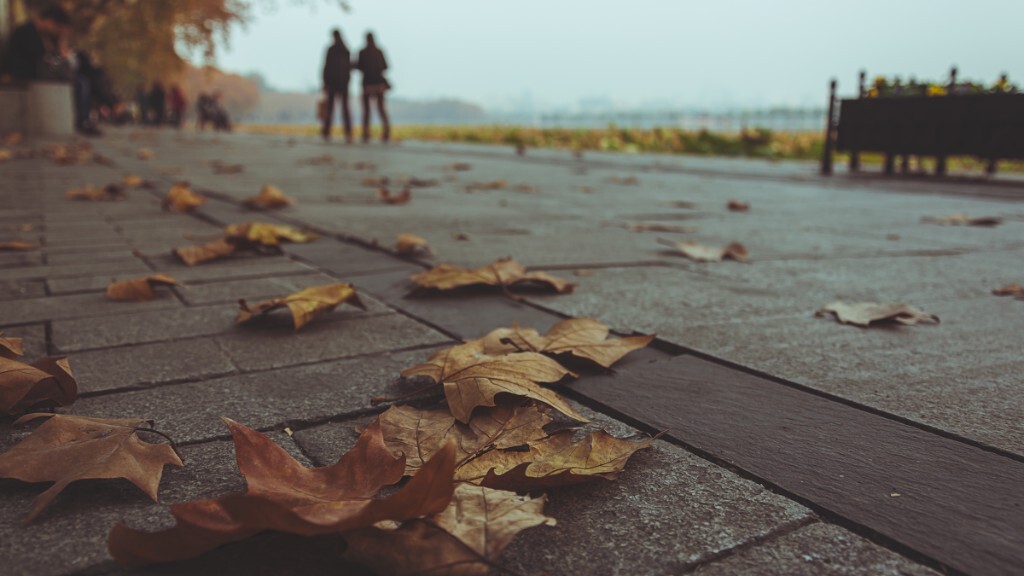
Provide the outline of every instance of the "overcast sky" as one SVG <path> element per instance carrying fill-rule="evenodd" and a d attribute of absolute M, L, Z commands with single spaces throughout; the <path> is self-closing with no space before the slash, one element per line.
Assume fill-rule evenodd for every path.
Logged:
<path fill-rule="evenodd" d="M 829 77 L 838 76 L 841 91 L 854 91 L 857 71 L 938 80 L 946 78 L 950 65 L 959 65 L 961 77 L 990 83 L 1004 70 L 1020 84 L 1024 78 L 1024 0 L 669 0 L 350 0 L 352 11 L 346 14 L 327 1 L 312 7 L 279 0 L 277 9 L 260 11 L 248 28 L 236 30 L 218 60 L 223 69 L 240 72 L 260 71 L 273 86 L 291 91 L 317 87 L 330 29 L 339 25 L 351 50 L 361 48 L 365 31 L 373 30 L 391 65 L 390 78 L 397 96 L 409 98 L 455 97 L 498 109 L 530 98 L 542 108 L 577 105 L 582 99 L 607 99 L 623 107 L 718 108 L 823 105 Z"/>

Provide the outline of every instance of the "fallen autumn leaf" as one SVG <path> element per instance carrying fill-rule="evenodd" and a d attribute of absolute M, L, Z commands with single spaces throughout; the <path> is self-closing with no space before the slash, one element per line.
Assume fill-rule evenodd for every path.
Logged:
<path fill-rule="evenodd" d="M 283 193 L 280 189 L 273 185 L 269 184 L 265 184 L 258 195 L 244 200 L 243 204 L 251 208 L 264 209 L 277 209 L 284 208 L 293 204 L 294 200 Z"/>
<path fill-rule="evenodd" d="M 999 217 L 978 217 L 972 218 L 963 213 L 955 213 L 946 216 L 936 217 L 923 217 L 922 222 L 933 223 L 943 225 L 961 225 L 983 227 L 993 227 L 1002 223 L 1003 219 Z"/>
<path fill-rule="evenodd" d="M 174 286 L 184 286 L 181 282 L 166 274 L 159 273 L 134 279 L 117 282 L 113 282 L 107 287 L 106 294 L 110 300 L 130 302 L 140 302 L 152 300 L 157 298 L 154 288 L 155 285 Z"/>
<path fill-rule="evenodd" d="M 377 195 L 380 200 L 386 204 L 393 205 L 398 205 L 407 204 L 411 199 L 411 188 L 407 186 L 397 195 L 392 195 L 388 188 L 382 187 L 377 190 Z"/>
<path fill-rule="evenodd" d="M 423 238 L 414 234 L 402 233 L 396 238 L 395 253 L 402 255 L 433 254 L 433 251 L 428 242 Z"/>
<path fill-rule="evenodd" d="M 558 293 L 570 293 L 576 285 L 543 272 L 529 272 L 519 263 L 512 259 L 500 259 L 489 265 L 480 268 L 469 270 L 450 264 L 441 264 L 425 272 L 413 275 L 411 278 L 420 289 L 449 290 L 469 286 L 484 285 L 509 289 L 519 285 L 537 285 L 551 289 Z"/>
<path fill-rule="evenodd" d="M 711 247 L 695 242 L 676 242 L 668 239 L 658 238 L 659 243 L 676 249 L 684 256 L 698 262 L 719 262 L 726 258 L 745 263 L 749 261 L 748 253 L 744 245 L 738 242 L 734 242 L 722 247 Z"/>
<path fill-rule="evenodd" d="M 831 314 L 842 324 L 851 324 L 866 327 L 873 323 L 891 321 L 906 325 L 912 325 L 924 322 L 940 323 L 937 315 L 927 313 L 914 307 L 903 303 L 883 304 L 869 302 L 849 304 L 837 300 L 814 313 L 818 318 Z"/>
<path fill-rule="evenodd" d="M 543 337 L 535 329 L 516 326 L 496 329 L 477 341 L 482 344 L 484 353 L 492 355 L 528 351 L 557 355 L 568 354 L 589 360 L 607 369 L 627 354 L 647 346 L 654 339 L 656 335 L 640 335 L 609 339 L 609 330 L 607 326 L 596 320 L 588 318 L 573 318 L 557 322 Z"/>
<path fill-rule="evenodd" d="M 727 203 L 727 207 L 730 211 L 734 211 L 743 212 L 748 211 L 750 207 L 749 203 L 736 200 L 729 200 Z"/>
<path fill-rule="evenodd" d="M 5 346 L 6 352 L 0 356 L 0 412 L 9 415 L 23 414 L 30 411 L 71 405 L 78 397 L 77 383 L 73 376 L 67 359 L 63 357 L 44 357 L 31 364 L 24 363 L 11 357 L 15 348 Z"/>
<path fill-rule="evenodd" d="M 186 182 L 176 182 L 170 189 L 163 202 L 163 208 L 178 212 L 189 212 L 206 203 L 206 199 L 191 190 L 190 185 Z"/>
<path fill-rule="evenodd" d="M 239 300 L 240 310 L 236 318 L 236 325 L 252 320 L 255 314 L 265 314 L 277 309 L 287 307 L 292 314 L 294 327 L 296 331 L 313 319 L 316 315 L 331 311 L 339 305 L 346 302 L 365 311 L 365 306 L 359 299 L 355 289 L 349 284 L 343 283 L 308 288 L 290 295 L 257 303 L 253 307 L 249 307 L 244 299 Z"/>

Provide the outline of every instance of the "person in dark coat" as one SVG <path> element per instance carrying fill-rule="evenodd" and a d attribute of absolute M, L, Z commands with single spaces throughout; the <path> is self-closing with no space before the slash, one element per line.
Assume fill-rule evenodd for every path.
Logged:
<path fill-rule="evenodd" d="M 362 142 L 368 142 L 370 138 L 370 106 L 371 100 L 376 102 L 377 109 L 381 119 L 382 127 L 383 141 L 388 143 L 390 136 L 390 124 L 386 109 L 384 96 L 390 85 L 384 77 L 384 73 L 388 66 L 384 53 L 377 47 L 373 34 L 368 32 L 366 36 L 366 47 L 360 51 L 356 67 L 362 72 Z"/>
<path fill-rule="evenodd" d="M 166 117 L 166 94 L 162 84 L 158 81 L 153 84 L 148 96 L 149 109 L 152 119 L 152 123 L 157 126 L 161 126 L 164 122 Z"/>
<path fill-rule="evenodd" d="M 52 6 L 45 9 L 30 21 L 16 28 L 11 34 L 8 50 L 8 73 L 16 80 L 25 81 L 42 79 L 45 58 L 57 52 L 61 36 L 67 33 L 70 27 L 70 17 L 64 9 L 58 6 Z"/>
<path fill-rule="evenodd" d="M 332 34 L 334 42 L 327 50 L 323 72 L 323 87 L 325 95 L 323 114 L 322 135 L 325 140 L 329 140 L 334 111 L 335 99 L 340 100 L 343 125 L 346 142 L 351 143 L 352 139 L 352 127 L 349 103 L 349 83 L 352 65 L 350 52 L 344 42 L 339 29 L 333 29 Z"/>

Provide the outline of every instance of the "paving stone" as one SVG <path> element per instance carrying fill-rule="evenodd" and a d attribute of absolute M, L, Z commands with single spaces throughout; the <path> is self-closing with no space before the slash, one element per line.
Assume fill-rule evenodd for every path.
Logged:
<path fill-rule="evenodd" d="M 137 386 L 210 377 L 228 374 L 235 371 L 235 367 L 213 339 L 201 338 L 130 346 L 76 353 L 71 356 L 72 364 L 81 392 L 97 392 Z"/>
<path fill-rule="evenodd" d="M 291 318 L 287 313 L 275 315 L 241 326 L 236 330 L 216 337 L 216 342 L 241 370 L 267 369 L 398 349 L 444 343 L 451 339 L 428 327 L 404 316 L 393 314 L 364 317 L 347 315 L 345 311 L 337 311 L 315 320 L 298 331 L 294 331 Z"/>
<path fill-rule="evenodd" d="M 55 266 L 42 266 L 19 268 L 4 270 L 4 276 L 6 280 L 63 278 L 68 277 L 95 276 L 103 274 L 144 274 L 151 271 L 140 259 L 113 262 L 70 264 Z"/>
<path fill-rule="evenodd" d="M 13 300 L 27 298 L 41 297 L 46 295 L 44 282 L 40 280 L 28 280 L 16 281 L 0 280 L 0 300 Z"/>
<path fill-rule="evenodd" d="M 938 572 L 903 557 L 864 538 L 831 524 L 816 522 L 795 531 L 771 540 L 763 544 L 742 550 L 723 559 L 699 567 L 693 574 L 703 576 L 753 574 L 783 574 L 795 576 L 815 576 L 825 574 L 838 576 L 866 574 L 900 576 L 936 576 Z"/>
<path fill-rule="evenodd" d="M 45 329 L 45 325 L 41 324 L 33 324 L 29 325 L 23 325 L 6 327 L 0 330 L 4 337 L 12 337 L 21 338 L 24 354 L 19 360 L 26 361 L 30 363 L 37 359 L 47 355 L 47 345 Z"/>
<path fill-rule="evenodd" d="M 214 305 L 198 307 L 168 308 L 147 311 L 134 309 L 118 315 L 95 318 L 57 320 L 52 323 L 53 346 L 67 354 L 84 350 L 163 341 L 209 335 L 234 330 L 234 322 L 237 312 L 237 306 Z"/>
<path fill-rule="evenodd" d="M 348 278 L 373 273 L 411 269 L 419 270 L 419 267 L 381 251 L 364 248 L 326 238 L 313 243 L 286 245 L 284 249 L 286 253 L 308 261 L 317 266 L 328 269 L 340 278 Z"/>
<path fill-rule="evenodd" d="M 81 399 L 71 409 L 73 413 L 102 417 L 123 417 L 126 413 L 156 420 L 161 430 L 172 435 L 179 442 L 194 442 L 224 436 L 226 431 L 219 417 L 226 416 L 256 429 L 279 425 L 294 420 L 315 420 L 371 410 L 370 399 L 377 395 L 393 396 L 411 391 L 413 385 L 399 383 L 399 372 L 429 357 L 433 349 L 393 353 L 220 378 L 199 382 L 162 386 L 146 390 L 127 392 Z"/>
<path fill-rule="evenodd" d="M 31 252 L 12 252 L 8 253 L 0 252 L 0 269 L 35 266 L 40 266 L 43 262 L 41 253 L 37 251 Z"/>
<path fill-rule="evenodd" d="M 338 283 L 336 279 L 318 273 L 308 268 L 305 274 L 291 276 L 277 275 L 269 277 L 222 281 L 191 285 L 181 291 L 182 296 L 190 305 L 197 305 L 226 302 L 236 302 L 240 299 L 244 299 L 251 303 L 261 300 L 279 297 L 313 286 Z"/>
<path fill-rule="evenodd" d="M 127 246 L 123 246 L 117 250 L 105 250 L 85 252 L 47 254 L 47 265 L 56 266 L 95 263 L 118 263 L 122 264 L 126 263 L 130 266 L 138 259 Z"/>
<path fill-rule="evenodd" d="M 12 324 L 46 320 L 107 316 L 157 309 L 178 308 L 183 305 L 171 294 L 162 292 L 156 300 L 130 303 L 112 301 L 102 294 L 80 294 L 34 298 L 0 302 L 0 321 Z"/>
<path fill-rule="evenodd" d="M 307 273 L 311 271 L 310 267 L 290 259 L 279 256 L 241 256 L 188 267 L 169 254 L 149 258 L 156 271 L 167 273 L 184 282 L 213 281 L 240 278 L 250 278 Z"/>

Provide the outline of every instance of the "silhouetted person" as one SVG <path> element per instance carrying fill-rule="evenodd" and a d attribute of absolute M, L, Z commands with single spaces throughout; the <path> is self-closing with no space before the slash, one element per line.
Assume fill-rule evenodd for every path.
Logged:
<path fill-rule="evenodd" d="M 99 71 L 92 62 L 88 54 L 80 49 L 76 54 L 77 65 L 74 78 L 73 91 L 75 110 L 75 127 L 79 133 L 89 136 L 99 136 L 100 132 L 92 121 L 91 116 L 94 102 L 98 101 L 99 91 L 98 87 Z"/>
<path fill-rule="evenodd" d="M 366 33 L 366 47 L 360 51 L 356 65 L 362 74 L 362 142 L 368 142 L 370 138 L 370 101 L 375 100 L 381 120 L 384 143 L 390 140 L 390 125 L 385 105 L 385 92 L 391 87 L 384 77 L 384 72 L 389 67 L 383 53 L 377 46 L 372 33 Z"/>
<path fill-rule="evenodd" d="M 179 128 L 183 125 L 184 118 L 187 106 L 187 102 L 184 94 L 179 85 L 175 84 L 171 87 L 169 95 L 172 114 L 171 120 L 174 125 Z"/>
<path fill-rule="evenodd" d="M 152 123 L 157 126 L 163 125 L 166 115 L 166 94 L 162 84 L 158 81 L 155 81 L 148 95 L 149 106 L 152 118 Z"/>
<path fill-rule="evenodd" d="M 334 42 L 328 49 L 326 54 L 323 72 L 323 88 L 325 95 L 325 103 L 322 128 L 322 135 L 325 140 L 329 140 L 334 111 L 334 104 L 336 99 L 340 99 L 343 125 L 346 142 L 352 143 L 352 127 L 349 103 L 349 83 L 352 65 L 350 52 L 344 42 L 339 30 L 335 28 L 332 32 Z"/>
<path fill-rule="evenodd" d="M 26 81 L 42 79 L 45 75 L 44 71 L 47 57 L 59 55 L 60 37 L 68 31 L 70 26 L 70 17 L 64 9 L 58 6 L 52 6 L 43 10 L 31 20 L 15 29 L 10 36 L 8 55 L 8 73 L 16 80 Z"/>

